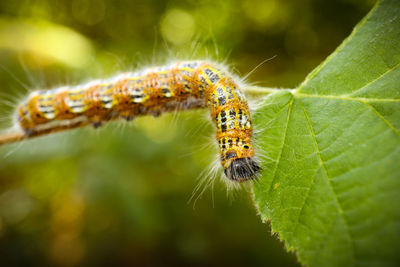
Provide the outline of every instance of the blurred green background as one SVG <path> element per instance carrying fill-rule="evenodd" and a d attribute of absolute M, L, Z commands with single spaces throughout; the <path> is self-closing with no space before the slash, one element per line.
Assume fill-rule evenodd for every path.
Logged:
<path fill-rule="evenodd" d="M 206 190 L 195 206 L 188 201 L 198 181 L 199 174 L 209 169 L 216 154 L 213 138 L 213 127 L 209 124 L 207 110 L 168 114 L 156 119 L 151 117 L 140 118 L 131 123 L 115 122 L 99 130 L 88 128 L 58 134 L 0 148 L 0 266 L 155 266 L 204 266 L 299 266 L 293 253 L 287 253 L 277 236 L 272 236 L 268 225 L 261 222 L 246 189 L 227 195 L 225 185 L 217 182 L 213 188 Z M 0 125 L 3 130 L 11 125 L 13 108 L 30 90 L 56 87 L 65 84 L 74 84 L 96 78 L 106 78 L 116 73 L 177 59 L 211 59 L 227 63 L 237 75 L 244 76 L 265 59 L 276 57 L 262 65 L 247 79 L 249 83 L 271 87 L 295 88 L 307 74 L 335 49 L 376 1 L 338 0 L 334 1 L 314 0 L 295 1 L 269 0 L 242 1 L 180 0 L 159 1 L 155 0 L 66 0 L 10 1 L 2 0 L 0 5 Z"/>

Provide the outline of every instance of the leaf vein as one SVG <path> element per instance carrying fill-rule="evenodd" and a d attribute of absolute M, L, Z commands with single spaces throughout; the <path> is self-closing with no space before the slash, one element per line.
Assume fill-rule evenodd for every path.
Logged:
<path fill-rule="evenodd" d="M 359 98 L 343 96 L 325 95 L 306 94 L 300 93 L 296 93 L 295 95 L 300 98 L 308 98 L 306 97 L 313 98 L 317 98 L 334 99 L 338 100 L 355 101 L 375 102 L 400 102 L 400 99 L 387 99 L 381 98 L 383 99 L 375 98 Z"/>
<path fill-rule="evenodd" d="M 345 95 L 347 96 L 349 96 L 353 95 L 358 92 L 373 84 L 377 82 L 386 75 L 394 70 L 399 67 L 400 67 L 400 63 L 398 63 L 398 64 L 389 69 L 385 72 L 379 76 L 375 79 L 358 89 L 354 91 L 349 94 Z"/>
<path fill-rule="evenodd" d="M 388 125 L 399 138 L 400 136 L 400 134 L 398 130 L 387 120 L 386 120 L 384 116 L 377 111 L 373 106 L 366 102 L 362 101 L 359 101 L 364 104 L 376 113 L 378 117 L 384 121 L 387 125 L 387 127 Z"/>
<path fill-rule="evenodd" d="M 276 172 L 279 166 L 284 146 L 286 141 L 287 133 L 290 117 L 292 110 L 293 103 L 294 101 L 294 96 L 293 98 L 289 104 L 288 109 L 288 113 L 287 117 L 285 130 L 283 138 L 282 146 L 281 146 L 279 154 L 276 162 L 275 167 L 273 171 L 273 178 L 270 185 L 269 189 L 266 191 L 269 192 L 272 190 L 274 182 L 276 179 Z"/>
<path fill-rule="evenodd" d="M 297 220 L 297 222 L 295 228 L 293 232 L 293 234 L 295 237 L 300 223 L 300 219 L 303 213 L 304 208 L 309 197 L 311 189 L 313 186 L 315 181 L 316 175 L 317 177 L 318 170 L 314 173 L 313 179 L 309 187 L 308 186 L 307 194 L 301 206 Z"/>
<path fill-rule="evenodd" d="M 257 129 L 257 132 L 260 132 L 266 130 L 264 129 L 268 129 L 269 126 L 277 119 L 279 114 L 285 109 L 287 105 L 290 105 L 290 102 L 286 104 L 280 109 L 275 113 L 274 117 L 269 120 L 269 121 L 265 123 L 264 127 L 261 129 Z"/>
<path fill-rule="evenodd" d="M 349 132 L 353 131 L 353 128 L 356 123 L 357 123 L 361 116 L 362 116 L 368 111 L 363 111 L 365 112 L 361 112 L 354 118 L 352 118 L 351 123 L 346 127 L 342 127 L 342 128 L 339 134 L 337 134 L 333 137 L 334 139 L 330 142 L 328 146 L 322 149 L 321 151 L 328 151 L 334 145 L 338 143 L 343 136 Z M 329 158 L 325 158 L 325 162 L 327 162 L 341 155 L 351 149 L 351 146 L 347 146 L 346 149 L 340 150 L 338 154 L 336 154 Z M 359 143 L 356 143 L 356 145 L 359 145 Z"/>
<path fill-rule="evenodd" d="M 310 97 L 315 98 L 326 98 L 339 100 L 343 100 L 356 101 L 361 103 L 367 106 L 375 112 L 378 116 L 380 118 L 391 128 L 396 135 L 400 137 L 400 133 L 390 122 L 386 120 L 384 116 L 383 116 L 371 105 L 367 102 L 382 102 L 386 101 L 391 102 L 399 102 L 400 104 L 400 99 L 380 99 L 352 98 L 346 98 L 338 96 L 330 96 L 324 95 L 326 96 L 316 95 L 310 95 L 297 93 L 296 96 L 298 96 L 299 100 L 303 97 L 304 98 Z"/>
<path fill-rule="evenodd" d="M 350 233 L 349 226 L 346 219 L 341 205 L 334 188 L 331 182 L 325 165 L 322 159 L 319 148 L 318 143 L 316 139 L 315 133 L 307 112 L 303 104 L 299 98 L 300 105 L 301 105 L 307 121 L 315 146 L 316 151 L 319 159 L 320 166 L 322 169 L 325 177 L 326 177 L 330 190 L 331 188 L 332 195 L 335 201 L 341 218 L 344 226 L 346 228 L 346 232 L 349 240 L 353 262 L 354 262 L 355 258 L 354 251 L 354 246 L 352 238 Z"/>

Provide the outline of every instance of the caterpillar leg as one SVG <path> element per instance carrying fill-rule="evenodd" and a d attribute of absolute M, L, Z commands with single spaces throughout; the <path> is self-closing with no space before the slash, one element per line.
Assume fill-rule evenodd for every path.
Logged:
<path fill-rule="evenodd" d="M 22 129 L 23 132 L 26 137 L 30 137 L 35 135 L 35 131 L 32 129 L 28 128 L 26 129 Z"/>
<path fill-rule="evenodd" d="M 101 121 L 94 121 L 92 123 L 91 121 L 91 125 L 94 126 L 92 127 L 96 129 L 101 127 L 103 124 Z"/>
<path fill-rule="evenodd" d="M 120 117 L 124 119 L 128 122 L 129 122 L 133 120 L 134 118 L 134 116 L 122 116 Z"/>

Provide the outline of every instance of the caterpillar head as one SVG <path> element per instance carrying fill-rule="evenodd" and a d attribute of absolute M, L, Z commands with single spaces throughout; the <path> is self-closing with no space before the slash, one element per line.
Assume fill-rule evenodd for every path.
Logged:
<path fill-rule="evenodd" d="M 223 170 L 225 174 L 230 180 L 238 182 L 242 182 L 256 179 L 260 169 L 259 165 L 257 163 L 254 159 L 250 157 L 245 157 L 247 158 L 237 158 L 232 161 L 231 162 L 228 167 Z"/>

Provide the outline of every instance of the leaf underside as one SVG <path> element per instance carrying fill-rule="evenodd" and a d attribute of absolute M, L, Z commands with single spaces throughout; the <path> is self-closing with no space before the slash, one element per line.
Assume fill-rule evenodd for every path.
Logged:
<path fill-rule="evenodd" d="M 314 70 L 296 90 L 290 91 L 282 90 L 267 97 L 263 105 L 255 115 L 255 124 L 258 128 L 257 139 L 262 152 L 263 173 L 253 189 L 255 203 L 263 221 L 271 221 L 272 231 L 278 233 L 289 251 L 295 251 L 301 263 L 310 266 L 395 266 L 400 264 L 400 77 L 400 0 L 383 0 L 359 23 L 348 38 L 319 66 Z"/>

